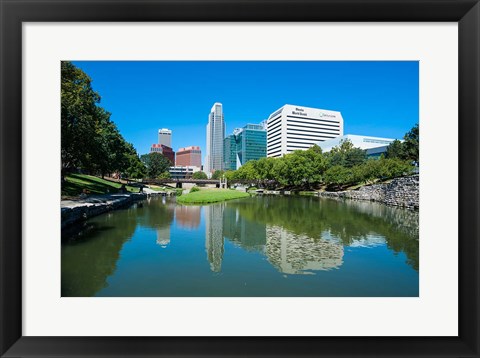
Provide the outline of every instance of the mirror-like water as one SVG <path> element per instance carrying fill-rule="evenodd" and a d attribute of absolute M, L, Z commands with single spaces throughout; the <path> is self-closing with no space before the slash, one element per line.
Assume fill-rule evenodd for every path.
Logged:
<path fill-rule="evenodd" d="M 62 296 L 393 296 L 419 296 L 419 262 L 418 213 L 368 202 L 338 201 L 313 197 L 276 197 L 255 197 L 202 206 L 183 206 L 175 204 L 175 199 L 153 198 L 127 209 L 112 212 L 93 218 L 86 222 L 81 232 L 64 237 L 62 245 Z"/>

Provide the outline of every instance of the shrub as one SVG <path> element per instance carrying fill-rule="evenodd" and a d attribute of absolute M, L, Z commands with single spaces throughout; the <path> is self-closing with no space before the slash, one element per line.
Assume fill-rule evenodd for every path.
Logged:
<path fill-rule="evenodd" d="M 193 186 L 190 190 L 189 192 L 191 193 L 196 192 L 201 190 L 196 186 Z"/>

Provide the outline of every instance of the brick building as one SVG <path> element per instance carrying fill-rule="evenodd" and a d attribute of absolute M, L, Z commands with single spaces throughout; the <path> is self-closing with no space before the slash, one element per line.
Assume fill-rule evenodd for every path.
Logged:
<path fill-rule="evenodd" d="M 181 148 L 177 151 L 176 156 L 176 166 L 193 166 L 201 168 L 201 151 L 199 146 L 188 146 L 190 147 Z"/>
<path fill-rule="evenodd" d="M 175 165 L 175 153 L 172 148 L 162 144 L 152 144 L 150 152 L 155 152 L 159 153 L 163 155 L 168 159 L 169 159 L 172 165 Z"/>

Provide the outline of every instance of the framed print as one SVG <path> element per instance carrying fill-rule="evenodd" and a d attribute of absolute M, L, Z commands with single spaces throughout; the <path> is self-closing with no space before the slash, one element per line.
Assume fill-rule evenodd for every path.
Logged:
<path fill-rule="evenodd" d="M 479 49 L 480 6 L 477 1 L 348 1 L 337 4 L 326 1 L 133 2 L 43 1 L 27 2 L 2 0 L 1 55 L 1 288 L 1 316 L 0 349 L 2 357 L 115 355 L 124 356 L 424 356 L 479 357 L 478 329 Z"/>

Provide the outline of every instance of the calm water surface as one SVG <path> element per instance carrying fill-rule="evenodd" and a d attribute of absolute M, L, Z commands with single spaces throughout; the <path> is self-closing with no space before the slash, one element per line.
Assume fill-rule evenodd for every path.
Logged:
<path fill-rule="evenodd" d="M 341 201 L 311 197 L 276 197 L 255 197 L 202 206 L 184 206 L 175 204 L 175 199 L 153 198 L 127 209 L 116 211 L 90 219 L 79 233 L 64 236 L 62 243 L 62 296 L 419 296 L 419 262 L 418 213 L 367 202 Z"/>

